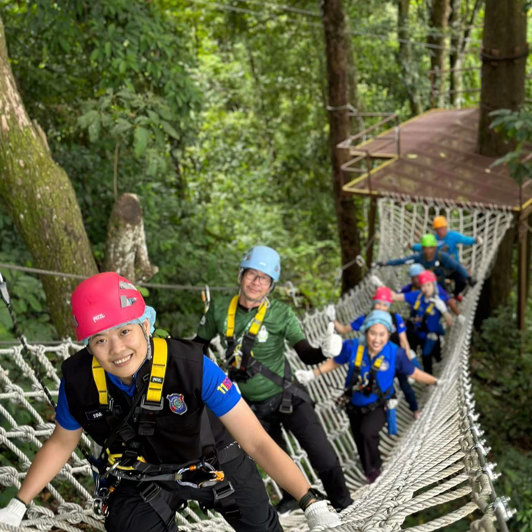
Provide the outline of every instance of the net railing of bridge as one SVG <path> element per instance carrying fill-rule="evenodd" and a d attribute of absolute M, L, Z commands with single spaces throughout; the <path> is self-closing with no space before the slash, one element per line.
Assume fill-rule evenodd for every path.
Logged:
<path fill-rule="evenodd" d="M 456 322 L 447 330 L 441 363 L 434 369 L 441 384 L 435 387 L 414 386 L 422 409 L 420 418 L 416 421 L 399 393 L 398 436 L 389 436 L 384 428 L 381 434 L 380 450 L 384 460 L 383 473 L 371 486 L 366 483 L 345 413 L 337 408 L 334 400 L 343 390 L 345 370 L 341 369 L 313 381 L 309 386 L 318 414 L 341 461 L 355 503 L 341 513 L 342 525 L 335 530 L 399 530 L 404 528 L 406 519 L 424 524 L 410 525 L 407 530 L 426 532 L 445 528 L 456 521 L 467 520 L 471 530 L 495 530 L 495 522 L 505 531 L 505 521 L 510 515 L 505 498 L 497 496 L 493 483 L 496 475 L 486 456 L 488 451 L 478 421 L 469 372 L 469 353 L 474 317 L 482 285 L 492 266 L 499 243 L 512 222 L 512 212 L 473 206 L 462 208 L 446 203 L 419 203 L 395 198 L 379 200 L 378 261 L 409 254 L 404 245 L 417 241 L 422 234 L 429 231 L 434 213 L 447 215 L 450 228 L 482 239 L 482 244 L 461 250 L 461 259 L 478 283 L 468 291 L 461 304 L 461 311 L 467 320 L 462 324 Z M 31 345 L 32 365 L 23 357 L 20 345 L 0 350 L 0 486 L 15 495 L 37 450 L 53 430 L 53 413 L 31 366 L 38 368 L 52 395 L 56 399 L 59 385 L 57 371 L 63 360 L 81 347 L 68 340 L 57 346 Z M 104 530 L 103 522 L 92 513 L 92 472 L 86 461 L 77 450 L 69 462 L 30 508 L 19 530 Z M 368 274 L 359 285 L 341 298 L 335 305 L 339 321 L 346 323 L 369 310 L 374 287 Z M 176 516 L 179 530 L 225 531 L 233 529 L 215 512 L 199 513 L 191 505 Z M 307 314 L 300 320 L 311 343 L 317 344 L 325 332 L 328 321 L 324 308 Z M 319 488 L 320 482 L 297 441 L 285 432 L 288 449 L 311 483 Z M 408 281 L 406 267 L 388 267 L 368 272 L 377 275 L 390 287 L 397 289 Z M 285 530 L 308 531 L 302 511 L 281 518 Z M 304 367 L 293 351 L 288 353 L 293 369 Z M 271 493 L 281 494 L 274 482 L 266 477 L 265 482 Z M 90 446 L 90 441 L 84 436 L 84 444 Z M 396 304 L 396 312 L 404 310 Z"/>

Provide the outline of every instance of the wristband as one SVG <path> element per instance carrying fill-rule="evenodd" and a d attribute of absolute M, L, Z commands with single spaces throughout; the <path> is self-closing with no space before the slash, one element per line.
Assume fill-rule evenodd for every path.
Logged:
<path fill-rule="evenodd" d="M 17 496 L 12 497 L 17 500 L 23 504 L 27 509 L 28 505 Z"/>
<path fill-rule="evenodd" d="M 308 506 L 310 505 L 311 501 L 315 500 L 318 501 L 322 499 L 320 493 L 316 490 L 312 488 L 310 488 L 305 495 L 303 495 L 299 501 L 299 505 L 302 510 L 305 511 Z"/>

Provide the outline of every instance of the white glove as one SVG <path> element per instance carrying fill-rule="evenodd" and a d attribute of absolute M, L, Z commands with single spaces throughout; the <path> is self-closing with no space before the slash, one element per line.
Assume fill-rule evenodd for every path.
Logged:
<path fill-rule="evenodd" d="M 447 306 L 443 300 L 438 296 L 431 298 L 430 300 L 435 306 L 438 311 L 443 314 L 447 312 L 448 312 Z"/>
<path fill-rule="evenodd" d="M 409 353 L 407 353 L 409 360 L 414 360 L 418 357 L 417 356 L 416 352 L 412 349 L 410 349 Z"/>
<path fill-rule="evenodd" d="M 466 321 L 466 319 L 464 315 L 463 314 L 459 314 L 456 319 L 457 319 L 458 323 L 462 324 L 463 325 Z"/>
<path fill-rule="evenodd" d="M 476 240 L 476 244 L 481 245 L 482 245 L 484 241 L 482 237 L 481 236 L 477 236 L 475 240 Z"/>
<path fill-rule="evenodd" d="M 309 528 L 311 532 L 320 526 L 325 530 L 336 527 L 341 524 L 340 518 L 336 512 L 330 510 L 327 505 L 327 501 L 321 500 L 323 501 L 318 501 L 311 504 L 305 509 L 305 515 Z"/>
<path fill-rule="evenodd" d="M 384 286 L 384 284 L 379 277 L 375 275 L 371 275 L 370 277 L 370 281 L 373 285 L 377 287 Z"/>
<path fill-rule="evenodd" d="M 325 311 L 326 317 L 327 317 L 329 321 L 334 322 L 336 319 L 336 309 L 334 305 L 333 304 L 329 304 L 326 308 Z"/>
<path fill-rule="evenodd" d="M 335 333 L 334 322 L 329 322 L 328 327 L 326 334 L 321 343 L 321 349 L 324 356 L 328 358 L 336 356 L 341 352 L 343 342 L 341 336 Z"/>
<path fill-rule="evenodd" d="M 313 370 L 304 370 L 300 369 L 295 371 L 295 376 L 298 381 L 302 384 L 305 385 L 309 383 L 316 378 Z"/>
<path fill-rule="evenodd" d="M 427 334 L 427 339 L 430 340 L 437 341 L 438 339 L 438 335 L 435 333 L 432 332 Z"/>
<path fill-rule="evenodd" d="M 26 505 L 17 499 L 12 498 L 9 503 L 5 508 L 0 509 L 0 523 L 2 523 L 16 527 L 19 527 L 26 511 Z"/>

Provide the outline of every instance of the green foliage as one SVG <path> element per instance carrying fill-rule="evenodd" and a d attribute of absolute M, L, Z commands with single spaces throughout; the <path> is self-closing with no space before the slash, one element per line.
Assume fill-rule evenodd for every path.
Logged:
<path fill-rule="evenodd" d="M 278 248 L 284 261 L 281 283 L 289 280 L 302 292 L 306 306 L 318 306 L 340 295 L 336 280 L 340 259 L 330 173 L 323 31 L 320 18 L 270 6 L 255 6 L 258 15 L 190 4 L 181 0 L 64 2 L 0 0 L 12 65 L 28 112 L 45 129 L 54 158 L 65 168 L 74 185 L 97 262 L 103 262 L 108 217 L 113 206 L 115 182 L 119 192 L 134 192 L 141 198 L 150 257 L 160 270 L 151 282 L 236 288 L 236 272 L 241 257 L 253 244 L 262 243 Z M 406 89 L 396 58 L 396 5 L 380 0 L 344 3 L 350 26 L 359 90 L 364 108 L 373 111 L 398 111 L 405 119 L 408 115 Z M 203 307 L 197 291 L 152 290 L 148 300 L 158 311 L 158 326 L 176 336 L 193 335 Z M 428 98 L 429 79 L 425 72 L 430 59 L 425 47 L 413 46 L 410 76 Z M 425 40 L 426 8 L 418 4 L 410 12 L 411 39 L 419 42 Z M 320 14 L 314 2 L 301 0 L 293 6 Z M 274 297 L 288 298 L 280 285 Z"/>
<path fill-rule="evenodd" d="M 530 150 L 529 146 L 532 142 L 532 112 L 528 109 L 524 108 L 516 112 L 506 109 L 494 111 L 489 116 L 495 118 L 489 127 L 493 129 L 515 143 L 515 149 L 494 162 L 493 166 L 503 164 L 507 165 L 511 176 L 521 185 L 532 176 L 532 160 L 528 157 Z"/>

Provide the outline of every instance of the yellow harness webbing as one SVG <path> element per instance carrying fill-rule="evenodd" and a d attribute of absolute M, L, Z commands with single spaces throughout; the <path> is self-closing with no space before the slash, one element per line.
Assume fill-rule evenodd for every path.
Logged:
<path fill-rule="evenodd" d="M 239 295 L 235 295 L 232 299 L 228 308 L 227 321 L 226 338 L 230 339 L 234 337 L 235 317 L 239 299 Z M 248 332 L 251 336 L 257 336 L 265 316 L 269 303 L 266 298 L 260 305 L 256 315 L 254 317 Z"/>
<path fill-rule="evenodd" d="M 153 360 L 152 365 L 148 388 L 146 395 L 146 401 L 153 402 L 159 403 L 161 399 L 167 365 L 168 352 L 167 349 L 167 342 L 161 338 L 153 338 L 154 348 Z"/>
<path fill-rule="evenodd" d="M 107 406 L 108 404 L 108 396 L 105 372 L 95 357 L 93 355 L 92 364 L 92 372 L 94 381 L 98 391 L 99 399 L 99 404 Z"/>
<path fill-rule="evenodd" d="M 155 402 L 159 403 L 161 399 L 167 365 L 168 354 L 166 341 L 161 338 L 153 338 L 154 349 L 152 366 L 150 376 L 148 388 L 146 395 L 146 400 L 150 402 Z M 93 355 L 92 366 L 92 372 L 94 381 L 98 391 L 100 405 L 108 406 L 109 402 L 105 372 L 95 357 Z"/>
<path fill-rule="evenodd" d="M 416 313 L 419 308 L 421 301 L 422 294 L 420 293 L 417 298 L 413 308 Z M 424 314 L 431 314 L 434 307 L 434 303 L 431 303 L 425 310 Z"/>

